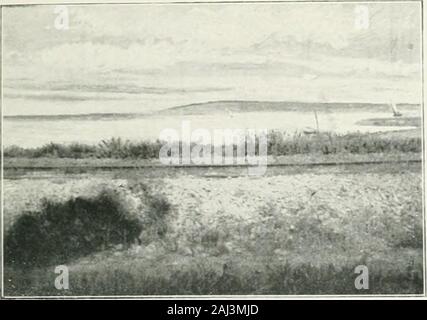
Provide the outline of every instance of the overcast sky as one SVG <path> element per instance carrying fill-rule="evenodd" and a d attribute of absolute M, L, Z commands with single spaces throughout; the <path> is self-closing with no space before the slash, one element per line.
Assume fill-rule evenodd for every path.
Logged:
<path fill-rule="evenodd" d="M 58 10 L 57 6 L 4 7 L 3 17 L 4 37 L 4 70 L 6 99 L 23 95 L 15 90 L 37 89 L 79 91 L 84 83 L 91 83 L 93 90 L 114 94 L 119 91 L 129 92 L 135 83 L 155 87 L 173 86 L 177 88 L 224 86 L 228 88 L 241 88 L 228 98 L 245 99 L 252 96 L 255 89 L 259 89 L 263 99 L 274 98 L 265 88 L 276 88 L 276 99 L 303 99 L 310 96 L 309 89 L 314 97 L 329 95 L 331 100 L 383 100 L 393 92 L 401 93 L 401 100 L 415 101 L 419 98 L 420 64 L 420 4 L 407 3 L 380 3 L 363 5 L 352 3 L 201 4 L 151 5 L 95 5 L 67 7 L 69 24 L 67 30 L 57 29 Z M 124 75 L 137 75 L 126 83 L 118 81 Z M 15 109 L 21 108 L 23 100 L 8 103 Z M 287 93 L 282 89 L 286 83 L 285 78 L 290 80 Z M 208 98 L 219 99 L 225 98 L 219 94 Z M 361 94 L 355 92 L 357 88 L 364 90 Z M 26 109 L 33 108 L 33 100 Z M 363 17 L 365 13 L 368 18 L 368 24 Z M 108 82 L 109 86 L 98 87 Z"/>
<path fill-rule="evenodd" d="M 357 6 L 353 4 L 290 4 L 166 5 L 82 6 L 69 6 L 69 30 L 58 30 L 53 26 L 57 15 L 53 6 L 6 8 L 4 16 L 6 64 L 36 64 L 41 68 L 47 65 L 60 69 L 77 68 L 106 69 L 165 67 L 181 61 L 224 62 L 261 62 L 266 59 L 281 60 L 279 55 L 259 50 L 260 44 L 267 41 L 280 50 L 280 56 L 293 55 L 294 45 L 288 44 L 290 38 L 302 45 L 311 45 L 312 50 L 324 45 L 327 53 L 338 55 L 354 55 L 385 60 L 391 59 L 389 46 L 397 41 L 395 59 L 413 63 L 419 59 L 420 12 L 418 3 L 368 5 L 369 15 L 369 27 L 357 27 Z"/>

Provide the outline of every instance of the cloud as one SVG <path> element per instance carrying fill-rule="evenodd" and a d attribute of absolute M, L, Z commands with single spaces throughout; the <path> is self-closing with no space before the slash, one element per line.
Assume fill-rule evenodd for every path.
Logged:
<path fill-rule="evenodd" d="M 52 29 L 56 17 L 54 6 L 49 6 L 14 8 L 5 8 L 4 22 L 7 46 L 14 47 L 43 49 L 47 46 L 54 46 L 75 41 L 89 41 L 93 38 L 103 38 L 107 41 L 116 38 L 126 39 L 130 41 L 139 41 L 148 37 L 173 39 L 178 43 L 186 41 L 194 47 L 207 47 L 211 49 L 228 48 L 236 49 L 248 47 L 274 33 L 279 34 L 283 37 L 292 36 L 298 41 L 311 41 L 315 43 L 328 44 L 335 48 L 342 48 L 349 44 L 348 39 L 353 38 L 361 31 L 355 27 L 355 9 L 357 5 L 350 3 L 343 4 L 335 3 L 322 4 L 268 3 L 262 4 L 251 4 L 144 5 L 68 6 L 70 28 L 65 32 Z M 369 33 L 382 35 L 385 39 L 390 37 L 390 21 L 394 21 L 394 28 L 406 36 L 419 31 L 420 17 L 418 3 L 385 3 L 367 5 L 370 15 Z"/>
<path fill-rule="evenodd" d="M 270 4 L 143 5 L 69 6 L 70 30 L 59 31 L 52 27 L 55 17 L 54 6 L 4 8 L 5 48 L 5 72 L 8 77 L 31 77 L 55 79 L 72 75 L 120 70 L 161 70 L 167 75 L 170 68 L 182 62 L 187 62 L 196 66 L 203 65 L 252 64 L 290 64 L 306 66 L 318 73 L 368 75 L 379 73 L 386 75 L 411 75 L 419 60 L 416 46 L 411 52 L 405 49 L 419 40 L 419 5 L 407 3 L 368 4 L 371 16 L 369 29 L 362 31 L 354 27 L 355 5 L 350 3 L 342 4 Z M 388 45 L 396 34 L 402 40 L 393 62 L 398 68 L 391 67 Z"/>

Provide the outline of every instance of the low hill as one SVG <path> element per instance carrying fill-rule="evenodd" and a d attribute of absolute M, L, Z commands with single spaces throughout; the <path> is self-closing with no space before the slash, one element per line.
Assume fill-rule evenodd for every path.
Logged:
<path fill-rule="evenodd" d="M 301 102 L 292 102 L 288 101 L 282 102 L 260 101 L 211 101 L 213 102 L 198 103 L 175 107 L 159 111 L 159 114 L 166 115 L 188 115 L 199 114 L 197 115 L 232 112 L 230 113 L 251 112 L 271 112 L 288 111 L 311 112 L 315 110 L 325 112 L 367 111 L 378 112 L 391 112 L 391 107 L 387 104 L 352 103 L 323 103 Z M 414 104 L 400 104 L 398 106 L 399 110 L 417 110 L 421 106 Z"/>

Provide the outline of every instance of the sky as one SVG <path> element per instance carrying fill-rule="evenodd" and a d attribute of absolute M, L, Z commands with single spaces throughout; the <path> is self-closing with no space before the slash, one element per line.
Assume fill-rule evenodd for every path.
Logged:
<path fill-rule="evenodd" d="M 142 88 L 151 88 L 147 94 L 152 95 L 160 89 L 195 91 L 212 91 L 208 98 L 221 100 L 221 92 L 235 90 L 226 97 L 243 99 L 269 98 L 265 88 L 271 88 L 271 99 L 317 100 L 329 92 L 328 100 L 358 100 L 352 85 L 361 88 L 360 98 L 379 102 L 391 93 L 386 90 L 399 93 L 402 101 L 417 102 L 420 92 L 420 7 L 418 3 L 384 3 L 378 4 L 332 3 L 322 4 L 304 3 L 245 4 L 152 5 L 110 5 L 66 6 L 67 28 L 56 28 L 64 25 L 64 7 L 49 6 L 5 7 L 3 15 L 5 97 L 11 100 L 12 109 L 19 108 L 16 99 L 33 99 L 35 90 L 40 95 L 46 94 L 46 100 L 59 92 L 69 95 L 86 95 L 97 90 L 109 98 L 132 93 Z M 294 89 L 280 95 L 280 88 L 286 85 L 286 78 Z M 371 87 L 377 87 L 385 92 L 381 94 Z M 256 92 L 258 87 L 261 96 L 246 93 Z M 344 79 L 346 87 L 338 90 Z M 61 96 L 56 96 L 56 102 L 61 101 Z"/>

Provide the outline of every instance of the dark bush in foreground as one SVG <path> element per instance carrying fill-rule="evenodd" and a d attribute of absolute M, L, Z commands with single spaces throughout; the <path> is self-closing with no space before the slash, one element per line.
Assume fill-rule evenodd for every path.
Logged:
<path fill-rule="evenodd" d="M 63 263 L 71 259 L 89 254 L 116 244 L 127 244 L 136 240 L 142 230 L 142 225 L 138 218 L 130 215 L 121 203 L 117 194 L 112 191 L 103 191 L 94 198 L 88 199 L 79 197 L 62 203 L 58 203 L 45 200 L 40 211 L 22 214 L 5 235 L 5 263 L 21 267 L 29 267 Z"/>

